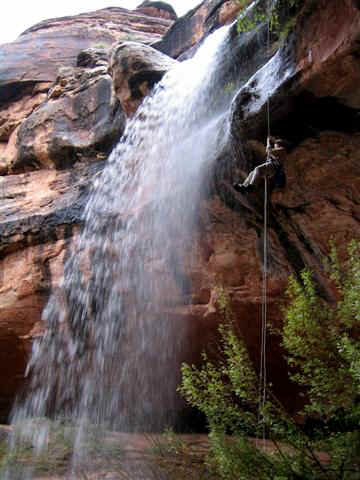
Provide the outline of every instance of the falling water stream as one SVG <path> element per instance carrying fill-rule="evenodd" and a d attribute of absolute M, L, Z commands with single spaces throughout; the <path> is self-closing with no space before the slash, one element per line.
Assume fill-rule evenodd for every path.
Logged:
<path fill-rule="evenodd" d="M 179 367 L 187 338 L 185 325 L 174 312 L 190 300 L 190 284 L 186 273 L 191 260 L 192 243 L 197 226 L 199 206 L 213 164 L 226 143 L 229 108 L 233 92 L 221 79 L 221 72 L 231 60 L 231 48 L 229 42 L 229 27 L 223 27 L 208 37 L 192 59 L 180 63 L 167 73 L 141 105 L 133 119 L 128 122 L 124 135 L 109 157 L 106 167 L 97 177 L 84 214 L 85 226 L 76 246 L 65 266 L 64 279 L 59 289 L 53 293 L 43 314 L 43 319 L 47 328 L 44 337 L 35 343 L 27 371 L 31 379 L 25 399 L 17 402 L 13 414 L 13 422 L 23 425 L 22 434 L 30 438 L 37 452 L 47 443 L 50 422 L 41 419 L 69 419 L 76 427 L 75 456 L 86 455 L 81 446 L 88 425 L 103 426 L 116 431 L 159 431 L 176 422 L 179 408 L 176 388 L 179 382 Z M 36 426 L 26 420 L 38 418 Z"/>

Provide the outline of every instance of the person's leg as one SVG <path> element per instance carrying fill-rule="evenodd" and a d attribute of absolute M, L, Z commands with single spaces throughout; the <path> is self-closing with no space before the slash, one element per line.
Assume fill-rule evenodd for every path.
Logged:
<path fill-rule="evenodd" d="M 252 173 L 248 176 L 249 180 L 249 186 L 256 187 L 261 183 L 263 179 L 273 177 L 275 173 L 275 169 L 272 162 L 266 162 L 256 167 Z"/>
<path fill-rule="evenodd" d="M 251 171 L 242 184 L 236 184 L 232 186 L 239 192 L 251 191 L 261 183 L 261 180 L 267 176 L 271 177 L 275 173 L 271 162 L 266 162 L 256 167 L 253 171 Z"/>
<path fill-rule="evenodd" d="M 255 186 L 257 183 L 259 175 L 259 167 L 256 167 L 248 176 L 243 183 L 243 186 L 247 188 L 247 187 L 251 186 Z"/>
<path fill-rule="evenodd" d="M 253 183 L 256 178 L 258 174 L 256 170 L 258 169 L 256 168 L 252 171 L 251 171 L 244 181 L 243 183 L 235 184 L 233 186 L 234 189 L 239 192 L 244 192 L 252 190 L 254 187 Z"/>

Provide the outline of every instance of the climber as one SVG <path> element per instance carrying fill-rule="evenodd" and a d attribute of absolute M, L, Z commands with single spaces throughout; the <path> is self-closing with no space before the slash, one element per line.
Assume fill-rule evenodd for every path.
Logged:
<path fill-rule="evenodd" d="M 272 178 L 274 179 L 274 186 L 280 188 L 285 188 L 285 174 L 283 169 L 282 162 L 286 154 L 286 143 L 280 139 L 275 139 L 272 137 L 268 137 L 266 151 L 266 162 L 257 166 L 254 170 L 252 170 L 243 183 L 237 183 L 233 184 L 233 188 L 240 193 L 245 193 L 254 190 L 260 183 L 260 181 L 266 177 L 267 179 Z"/>

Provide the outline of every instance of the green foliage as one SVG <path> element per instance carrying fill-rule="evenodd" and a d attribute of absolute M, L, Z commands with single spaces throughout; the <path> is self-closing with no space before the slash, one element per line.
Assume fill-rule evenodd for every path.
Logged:
<path fill-rule="evenodd" d="M 286 36 L 293 27 L 295 23 L 295 16 L 299 9 L 303 5 L 303 0 L 278 0 L 277 2 L 273 2 L 270 0 L 258 0 L 249 10 L 245 10 L 254 2 L 251 0 L 238 0 L 238 2 L 243 9 L 242 13 L 239 15 L 237 23 L 238 33 L 246 32 L 255 28 L 259 25 L 265 22 L 269 22 L 270 31 L 278 34 L 282 37 Z"/>
<path fill-rule="evenodd" d="M 247 353 L 243 344 L 235 340 L 235 336 L 232 331 L 227 335 L 223 330 L 223 346 L 225 358 L 216 365 L 208 359 L 204 352 L 203 357 L 204 364 L 199 368 L 185 364 L 181 367 L 183 379 L 180 391 L 188 402 L 205 414 L 211 430 L 233 432 L 242 429 L 247 432 L 251 430 L 256 417 L 256 400 L 255 375 L 247 360 Z"/>
<path fill-rule="evenodd" d="M 349 364 L 349 372 L 354 380 L 354 388 L 356 388 L 359 395 L 360 393 L 360 347 L 359 342 L 357 342 L 344 335 L 339 343 L 339 351 Z"/>
<path fill-rule="evenodd" d="M 289 416 L 273 395 L 269 385 L 264 410 L 260 411 L 258 393 L 258 380 L 243 341 L 236 333 L 231 312 L 230 300 L 223 289 L 218 289 L 218 306 L 224 318 L 224 324 L 220 328 L 219 360 L 212 362 L 204 352 L 202 366 L 183 364 L 180 391 L 186 400 L 205 414 L 210 430 L 211 451 L 208 462 L 220 478 L 228 480 L 272 479 L 277 480 L 300 479 L 304 480 L 333 479 L 360 480 L 360 411 L 359 407 L 360 381 L 360 344 L 359 340 L 360 312 L 360 244 L 352 241 L 348 249 L 348 260 L 342 264 L 338 260 L 336 249 L 332 247 L 327 267 L 329 279 L 333 281 L 338 300 L 330 306 L 319 296 L 311 273 L 307 271 L 302 272 L 300 281 L 291 276 L 289 283 L 282 335 L 282 342 L 287 354 L 291 378 L 306 390 L 307 397 L 302 426 Z M 249 433 L 259 437 L 265 428 L 267 442 L 249 440 Z M 263 425 L 259 425 L 259 418 L 263 420 Z"/>
<path fill-rule="evenodd" d="M 252 2 L 251 0 L 239 0 L 240 5 L 244 10 L 238 18 L 237 23 L 237 28 L 239 33 L 245 32 L 249 31 L 253 29 L 258 25 L 266 21 L 268 17 L 266 10 L 264 7 L 255 6 L 250 12 L 246 10 Z"/>
<path fill-rule="evenodd" d="M 328 420 L 338 409 L 348 409 L 353 406 L 359 393 L 359 368 L 360 348 L 359 341 L 351 338 L 355 330 L 360 327 L 360 244 L 352 241 L 348 248 L 348 261 L 341 267 L 336 250 L 333 245 L 327 267 L 330 278 L 335 282 L 340 299 L 334 306 L 330 306 L 318 295 L 310 272 L 305 271 L 301 274 L 302 284 L 291 276 L 287 293 L 289 304 L 285 312 L 285 322 L 283 332 L 283 344 L 288 353 L 288 363 L 293 369 L 290 377 L 299 384 L 307 387 L 309 402 L 306 408 L 308 413 L 315 413 Z"/>
<path fill-rule="evenodd" d="M 233 432 L 241 429 L 247 432 L 251 431 L 256 418 L 257 397 L 256 382 L 256 376 L 249 359 L 246 347 L 235 333 L 231 321 L 232 314 L 228 297 L 223 289 L 217 288 L 217 302 L 219 310 L 227 323 L 219 327 L 220 339 L 220 349 L 221 357 L 216 364 L 209 360 L 206 352 L 202 354 L 203 364 L 199 367 L 184 363 L 182 367 L 182 383 L 179 390 L 189 404 L 199 409 L 207 418 L 210 429 L 219 432 Z"/>

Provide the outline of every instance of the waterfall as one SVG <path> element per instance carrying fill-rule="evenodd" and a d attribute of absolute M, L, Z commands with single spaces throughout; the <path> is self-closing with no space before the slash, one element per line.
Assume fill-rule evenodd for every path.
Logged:
<path fill-rule="evenodd" d="M 43 338 L 35 342 L 28 368 L 30 380 L 25 398 L 17 402 L 13 414 L 13 423 L 22 425 L 22 435 L 29 437 L 38 452 L 46 444 L 50 425 L 46 418 L 70 420 L 76 428 L 76 445 L 80 451 L 87 425 L 104 426 L 107 430 L 152 432 L 159 431 L 176 422 L 179 406 L 176 388 L 179 383 L 179 369 L 187 339 L 186 327 L 177 320 L 176 311 L 190 301 L 190 283 L 187 273 L 191 258 L 192 244 L 198 221 L 199 203 L 204 194 L 211 169 L 226 143 L 228 112 L 234 90 L 224 82 L 222 72 L 231 61 L 229 27 L 223 27 L 208 37 L 193 58 L 177 65 L 165 75 L 128 123 L 124 135 L 111 154 L 102 173 L 97 176 L 84 215 L 84 227 L 66 264 L 62 286 L 53 293 L 43 314 L 46 332 Z M 26 420 L 36 418 L 36 426 Z"/>

